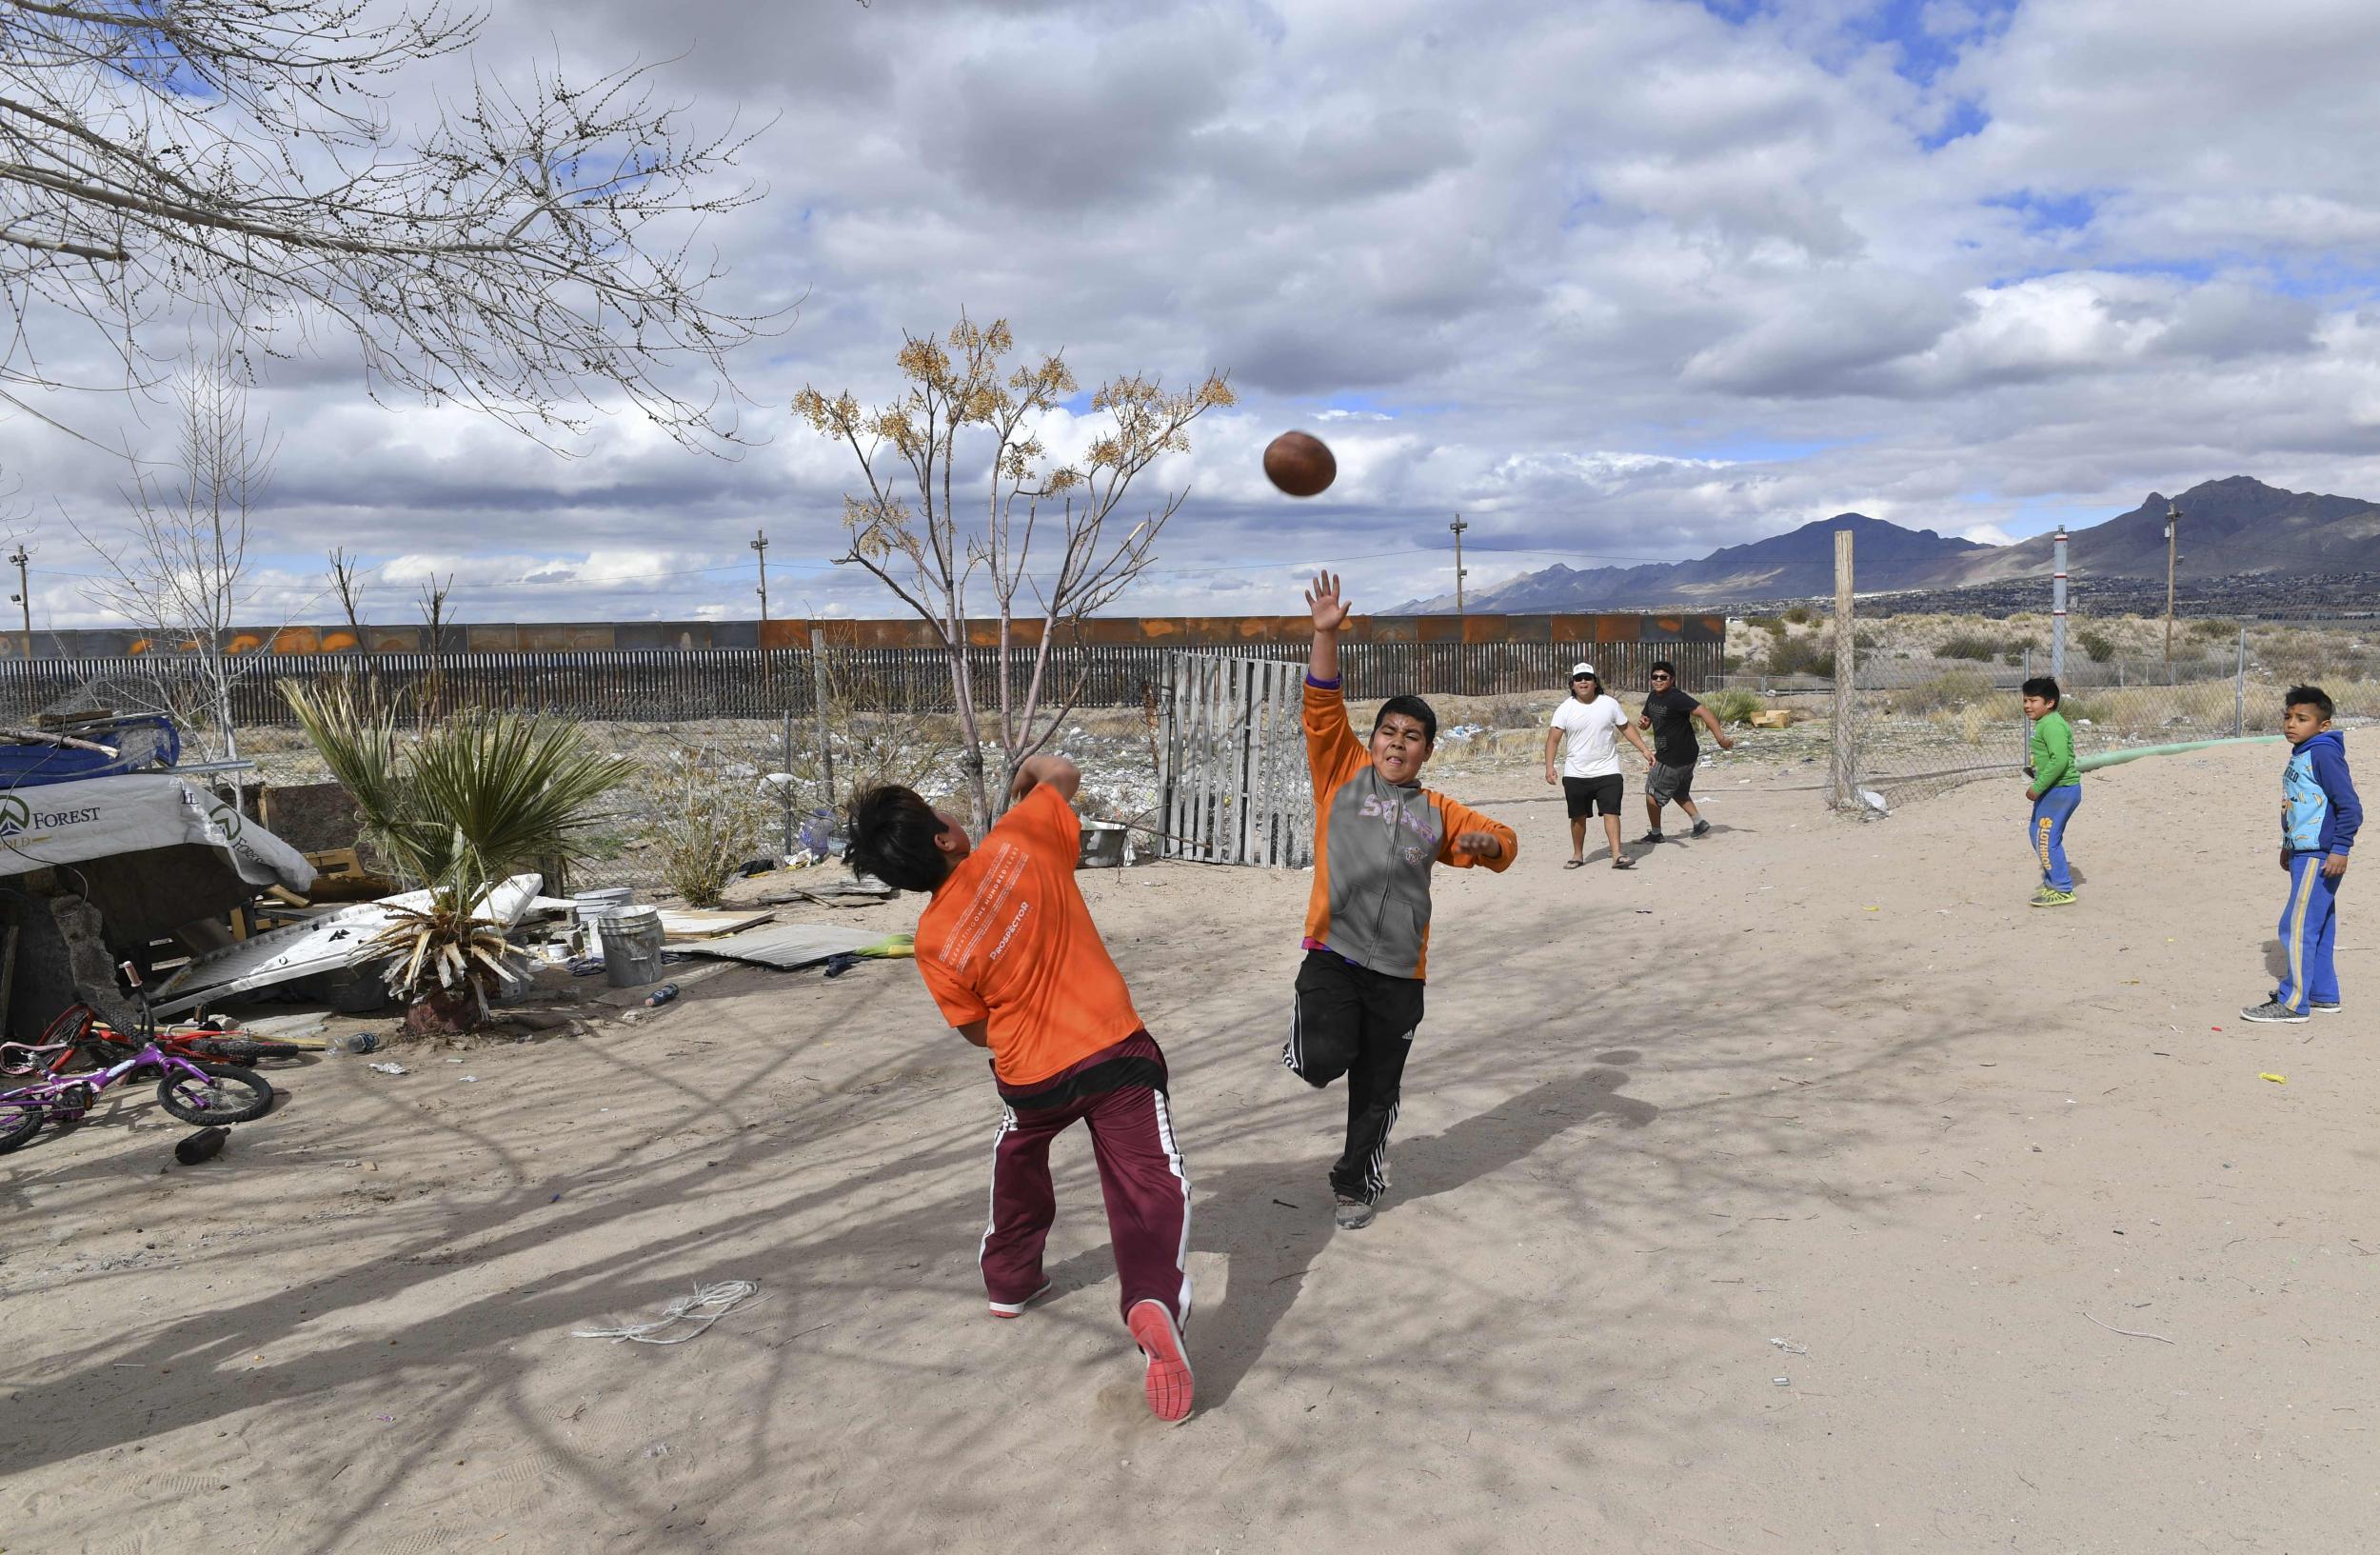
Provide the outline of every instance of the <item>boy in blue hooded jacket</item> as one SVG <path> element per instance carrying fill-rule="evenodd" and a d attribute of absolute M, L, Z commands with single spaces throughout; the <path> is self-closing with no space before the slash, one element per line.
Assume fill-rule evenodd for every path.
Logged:
<path fill-rule="evenodd" d="M 2292 748 L 2283 778 L 2281 867 L 2291 874 L 2290 895 L 2280 921 L 2281 943 L 2287 964 L 2281 985 L 2268 1003 L 2241 1010 L 2246 1021 L 2303 1023 L 2311 1012 L 2336 1013 L 2342 1008 L 2333 958 L 2336 929 L 2335 902 L 2361 818 L 2360 804 L 2349 771 L 2342 735 L 2330 728 L 2334 703 L 2319 687 L 2298 686 L 2286 691 L 2283 733 Z"/>

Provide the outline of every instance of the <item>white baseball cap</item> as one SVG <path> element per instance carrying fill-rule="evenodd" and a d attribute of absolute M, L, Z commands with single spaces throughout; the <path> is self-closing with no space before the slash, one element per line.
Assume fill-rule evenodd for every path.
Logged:
<path fill-rule="evenodd" d="M 1591 676 L 1599 680 L 1599 675 L 1593 665 L 1582 662 L 1574 665 L 1570 677 L 1574 680 L 1582 676 Z"/>

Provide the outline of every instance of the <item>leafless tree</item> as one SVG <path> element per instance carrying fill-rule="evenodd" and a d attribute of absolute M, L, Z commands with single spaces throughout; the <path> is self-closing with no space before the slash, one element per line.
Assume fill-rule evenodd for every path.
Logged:
<path fill-rule="evenodd" d="M 418 608 L 426 630 L 426 648 L 434 659 L 442 659 L 446 646 L 446 632 L 450 624 L 447 613 L 449 597 L 454 576 L 450 573 L 442 579 L 433 575 L 419 586 Z"/>
<path fill-rule="evenodd" d="M 1170 391 L 1146 375 L 1119 376 L 1093 392 L 1091 410 L 1106 419 L 1079 460 L 1056 463 L 1039 435 L 1043 423 L 1079 387 L 1059 352 L 1003 371 L 1016 344 L 1004 319 L 981 328 L 962 316 L 946 339 L 907 337 L 897 360 L 907 390 L 886 407 L 864 409 L 847 391 L 832 399 L 805 387 L 793 405 L 817 431 L 852 449 L 867 488 L 844 498 L 850 548 L 837 561 L 863 568 L 932 626 L 947 657 L 964 746 L 962 763 L 978 826 L 994 814 L 1019 764 L 1046 746 L 1074 706 L 1080 683 L 1053 687 L 1048 676 L 1055 646 L 1130 586 L 1153 561 L 1155 542 L 1188 492 L 1166 492 L 1121 535 L 1111 526 L 1137 478 L 1163 454 L 1188 449 L 1187 427 L 1206 410 L 1237 402 L 1224 375 L 1213 372 L 1193 389 Z M 969 588 L 979 574 L 997 610 L 997 736 L 1005 767 L 997 797 L 988 782 L 969 648 Z M 985 449 L 981 520 L 962 512 L 958 468 L 962 435 L 969 454 Z M 1020 643 L 1019 623 L 1038 621 L 1036 641 Z"/>
<path fill-rule="evenodd" d="M 361 623 L 364 572 L 358 558 L 352 557 L 342 548 L 333 548 L 327 554 L 332 588 L 337 596 L 357 653 L 364 663 L 368 706 L 381 707 L 380 687 L 371 645 Z"/>
<path fill-rule="evenodd" d="M 343 548 L 333 548 L 327 554 L 331 586 L 341 605 L 343 615 L 358 650 L 368 653 L 369 648 L 360 622 L 360 608 L 363 590 L 362 570 L 359 560 L 348 555 Z"/>
<path fill-rule="evenodd" d="M 69 520 L 103 568 L 82 590 L 92 605 L 135 624 L 146 635 L 157 669 L 149 679 L 157 708 L 174 718 L 208 756 L 238 759 L 231 689 L 263 657 L 269 642 L 240 643 L 236 628 L 258 596 L 248 555 L 251 515 L 269 483 L 278 441 L 266 422 L 250 425 L 246 390 L 232 370 L 220 361 L 185 369 L 172 382 L 179 413 L 177 443 L 170 462 L 136 462 L 133 484 L 122 488 L 129 510 L 129 538 L 112 542 Z"/>
<path fill-rule="evenodd" d="M 150 320 L 194 310 L 236 322 L 241 357 L 292 353 L 314 336 L 355 341 L 371 391 L 468 405 L 551 445 L 578 430 L 598 400 L 624 399 L 689 446 L 714 448 L 735 437 L 726 354 L 783 319 L 725 313 L 706 300 L 719 265 L 691 246 L 703 217 L 738 209 L 756 194 L 731 172 L 749 134 L 693 132 L 656 93 L 650 64 L 580 79 L 552 65 L 510 88 L 482 78 L 439 98 L 433 123 L 401 129 L 389 106 L 396 90 L 426 97 L 424 68 L 472 46 L 485 17 L 443 0 L 0 0 L 0 290 L 11 327 L 0 342 L 0 398 L 50 420 L 25 394 L 63 386 L 42 356 L 60 340 L 42 321 L 51 311 L 86 321 L 114 353 L 107 389 L 156 379 L 140 335 Z M 708 379 L 708 389 L 684 389 L 681 369 Z"/>
<path fill-rule="evenodd" d="M 423 581 L 419 588 L 418 608 L 425 628 L 426 652 L 430 655 L 431 667 L 422 695 L 423 718 L 434 720 L 444 705 L 444 657 L 447 626 L 448 600 L 454 577 L 450 572 L 442 580 L 434 574 Z"/>

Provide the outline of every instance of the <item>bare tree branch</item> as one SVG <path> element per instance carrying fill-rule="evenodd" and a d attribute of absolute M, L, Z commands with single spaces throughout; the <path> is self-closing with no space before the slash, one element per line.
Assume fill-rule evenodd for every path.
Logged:
<path fill-rule="evenodd" d="M 278 443 L 268 423 L 250 426 L 246 389 L 221 357 L 178 374 L 173 388 L 180 411 L 176 448 L 168 477 L 141 466 L 123 493 L 129 512 L 129 537 L 113 543 L 67 519 L 98 558 L 105 571 L 86 583 L 83 591 L 91 604 L 134 623 L 148 635 L 148 652 L 165 659 L 193 655 L 201 672 L 195 677 L 161 670 L 148 679 L 157 709 L 173 718 L 208 756 L 239 757 L 231 691 L 265 656 L 269 641 L 240 647 L 233 630 L 257 595 L 248 552 L 251 515 L 270 481 Z"/>
<path fill-rule="evenodd" d="M 24 325 L 44 309 L 81 317 L 139 379 L 139 330 L 159 314 L 196 309 L 237 323 L 239 354 L 289 355 L 316 337 L 347 336 L 360 348 L 370 392 L 468 405 L 551 446 L 582 430 L 598 401 L 622 399 L 688 446 L 716 449 L 737 442 L 727 356 L 745 341 L 782 327 L 785 316 L 731 314 L 706 299 L 721 269 L 691 247 L 702 222 L 757 198 L 732 171 L 749 134 L 695 132 L 655 93 L 652 64 L 581 79 L 548 65 L 515 89 L 479 79 L 425 129 L 401 130 L 390 122 L 384 94 L 420 68 L 471 47 L 484 18 L 441 0 L 222 0 L 85 5 L 0 0 L 0 292 L 17 328 L 0 347 L 0 385 L 55 389 Z"/>

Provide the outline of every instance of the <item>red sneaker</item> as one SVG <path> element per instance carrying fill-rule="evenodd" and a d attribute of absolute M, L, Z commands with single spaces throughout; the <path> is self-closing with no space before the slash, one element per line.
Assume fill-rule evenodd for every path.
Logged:
<path fill-rule="evenodd" d="M 1145 1300 L 1136 1304 L 1127 1315 L 1127 1326 L 1147 1361 L 1144 1382 L 1145 1397 L 1154 1415 L 1170 1424 L 1180 1424 L 1192 1410 L 1194 1379 L 1191 1367 L 1184 1355 L 1179 1331 L 1171 1312 L 1158 1300 Z"/>
<path fill-rule="evenodd" d="M 996 1301 L 987 1302 L 990 1314 L 998 1318 L 1012 1319 L 1020 1316 L 1027 1306 L 1048 1293 L 1053 1283 L 1045 1279 L 1041 1286 L 1021 1301 L 1006 1303 Z"/>

